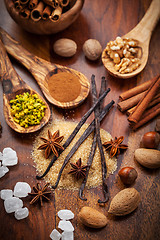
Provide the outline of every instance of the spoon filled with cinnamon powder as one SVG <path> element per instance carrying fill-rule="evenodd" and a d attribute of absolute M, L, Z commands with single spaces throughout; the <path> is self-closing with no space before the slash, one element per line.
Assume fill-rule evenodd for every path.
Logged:
<path fill-rule="evenodd" d="M 57 106 L 63 108 L 73 108 L 81 104 L 85 100 L 89 93 L 90 85 L 88 79 L 81 73 L 73 69 L 63 66 L 57 64 L 53 64 L 32 54 L 25 49 L 6 32 L 0 27 L 0 32 L 2 40 L 7 51 L 7 52 L 21 63 L 29 70 L 39 85 L 41 89 L 48 101 Z"/>

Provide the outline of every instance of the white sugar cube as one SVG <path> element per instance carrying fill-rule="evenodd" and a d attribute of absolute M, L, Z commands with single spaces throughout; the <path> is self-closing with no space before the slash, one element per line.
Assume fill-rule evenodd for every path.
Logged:
<path fill-rule="evenodd" d="M 4 176 L 8 171 L 9 173 L 9 169 L 5 166 L 0 166 L 0 178 Z"/>
<path fill-rule="evenodd" d="M 51 239 L 54 240 L 59 240 L 60 239 L 62 235 L 55 229 L 51 232 L 50 237 Z"/>
<path fill-rule="evenodd" d="M 60 210 L 58 213 L 58 217 L 63 220 L 67 220 L 75 218 L 74 217 L 74 215 L 71 210 L 63 209 L 65 210 Z"/>
<path fill-rule="evenodd" d="M 68 232 L 64 231 L 62 234 L 62 240 L 74 240 L 74 233 L 72 232 Z"/>
<path fill-rule="evenodd" d="M 18 209 L 23 207 L 23 203 L 22 200 L 16 197 L 10 197 L 12 198 L 7 198 L 4 202 L 4 206 L 7 213 L 11 213 L 16 211 Z"/>
<path fill-rule="evenodd" d="M 14 216 L 15 214 L 15 218 L 18 220 L 24 219 L 24 218 L 28 217 L 29 213 L 28 208 L 26 207 L 24 208 L 20 208 L 16 210 Z"/>
<path fill-rule="evenodd" d="M 59 228 L 64 231 L 71 232 L 69 231 L 74 231 L 74 228 L 70 221 L 62 220 L 60 220 L 58 225 L 58 229 Z"/>
<path fill-rule="evenodd" d="M 8 198 L 12 197 L 13 195 L 13 191 L 9 189 L 3 189 L 3 191 L 2 189 L 0 193 L 1 199 L 6 200 Z"/>
<path fill-rule="evenodd" d="M 14 196 L 19 197 L 25 197 L 29 195 L 27 194 L 31 192 L 31 188 L 29 184 L 25 182 L 17 182 L 14 188 Z"/>
<path fill-rule="evenodd" d="M 2 164 L 6 166 L 13 166 L 17 164 L 18 162 L 18 160 L 16 152 L 12 149 L 8 147 L 9 148 L 4 148 L 3 151 L 3 157 Z"/>

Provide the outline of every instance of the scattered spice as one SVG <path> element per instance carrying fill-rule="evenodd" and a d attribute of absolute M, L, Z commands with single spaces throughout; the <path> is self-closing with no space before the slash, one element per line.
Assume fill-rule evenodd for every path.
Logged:
<path fill-rule="evenodd" d="M 110 156 L 111 158 L 117 154 L 118 155 L 120 154 L 120 150 L 122 149 L 124 150 L 128 148 L 128 146 L 124 144 L 122 144 L 122 143 L 124 139 L 124 137 L 122 136 L 118 138 L 116 136 L 114 140 L 111 139 L 111 140 L 104 143 L 103 145 L 107 151 L 108 150 L 110 149 Z"/>
<path fill-rule="evenodd" d="M 81 179 L 79 178 L 84 177 L 86 176 L 86 171 L 88 166 L 86 164 L 85 166 L 83 165 L 82 164 L 81 158 L 79 158 L 79 160 L 74 164 L 75 163 L 70 163 L 70 164 L 72 168 L 69 173 L 70 174 L 74 174 L 77 179 Z"/>
<path fill-rule="evenodd" d="M 63 139 L 64 138 L 63 136 L 59 136 L 59 130 L 58 130 L 52 135 L 49 129 L 48 132 L 48 139 L 47 139 L 43 137 L 39 138 L 45 143 L 41 145 L 38 149 L 38 150 L 45 149 L 45 157 L 48 158 L 52 151 L 54 153 L 57 158 L 58 156 L 59 155 L 57 150 L 60 150 L 58 149 L 64 150 L 63 146 L 60 145 L 60 143 Z"/>
<path fill-rule="evenodd" d="M 13 116 L 13 120 L 21 126 L 26 128 L 30 126 L 40 124 L 40 122 L 44 116 L 45 114 L 45 110 L 46 106 L 44 102 L 40 99 L 39 99 L 37 94 L 33 94 L 33 95 L 28 92 L 24 92 L 23 94 L 16 95 L 16 98 L 11 100 L 10 99 L 11 109 L 11 115 Z"/>
<path fill-rule="evenodd" d="M 54 121 L 44 128 L 42 130 L 39 135 L 35 139 L 33 146 L 32 154 L 37 172 L 40 174 L 44 173 L 52 159 L 51 155 L 47 160 L 42 152 L 37 149 L 41 141 L 40 136 L 47 137 L 48 133 L 48 129 L 54 132 L 57 129 L 59 129 L 61 134 L 64 135 L 64 141 L 66 141 L 69 137 L 77 125 L 77 122 L 70 121 L 66 121 L 62 119 L 54 119 Z M 57 162 L 56 160 L 50 170 L 44 178 L 46 182 L 50 182 L 50 185 L 54 185 L 57 179 L 60 170 L 66 157 L 74 145 L 81 136 L 86 129 L 88 128 L 89 124 L 84 124 L 80 130 L 70 144 L 59 156 Z M 92 164 L 89 171 L 86 186 L 88 188 L 100 186 L 102 184 L 101 169 L 101 162 L 99 150 L 100 149 L 96 148 L 95 153 Z M 58 185 L 58 189 L 74 189 L 79 190 L 80 187 L 84 179 L 80 179 L 77 181 L 72 175 L 67 173 L 70 171 L 70 164 L 67 164 L 63 172 L 60 180 Z M 83 165 L 87 165 L 88 160 L 93 140 L 93 133 L 88 136 L 88 137 L 81 145 L 70 160 L 69 162 L 75 163 L 79 158 L 83 159 Z M 117 167 L 117 162 L 115 157 L 110 158 L 108 153 L 106 151 L 104 152 L 107 166 L 107 177 L 115 171 Z M 101 136 L 102 142 L 106 141 L 111 139 L 111 135 L 107 132 L 101 128 Z"/>
<path fill-rule="evenodd" d="M 75 153 L 81 145 L 87 138 L 92 132 L 95 128 L 95 120 L 92 121 L 92 122 L 85 131 L 75 144 L 70 151 L 66 157 L 60 170 L 55 185 L 52 186 L 54 189 L 57 188 L 59 182 L 63 171 L 65 167 L 70 159 Z M 100 122 L 104 116 L 105 116 L 107 112 L 108 113 L 112 106 L 113 106 L 114 102 L 113 100 L 107 105 L 106 106 L 102 112 L 99 119 L 100 119 Z M 102 116 L 103 114 L 103 117 Z"/>
<path fill-rule="evenodd" d="M 69 102 L 74 100 L 79 96 L 81 89 L 81 85 L 78 76 L 75 75 L 75 74 L 67 72 L 59 72 L 58 74 L 54 74 L 48 78 L 48 88 L 51 95 L 54 99 L 60 102 Z"/>
<path fill-rule="evenodd" d="M 96 102 L 81 119 L 79 123 L 77 125 L 73 130 L 73 131 L 70 135 L 66 141 L 63 145 L 63 148 L 66 149 L 70 144 L 77 134 L 83 125 L 94 110 L 95 108 L 102 100 L 107 95 L 108 91 L 105 91 L 99 98 Z M 46 169 L 44 173 L 40 176 L 36 176 L 38 180 L 39 179 L 40 179 L 46 176 L 46 175 L 55 162 L 57 158 L 58 157 L 54 156 Z M 114 104 L 113 100 L 110 104 L 111 105 L 106 106 L 106 107 L 102 112 L 101 116 L 101 120 L 102 120 L 106 113 L 106 111 L 109 111 L 110 107 Z M 61 154 L 60 152 L 59 154 Z"/>
<path fill-rule="evenodd" d="M 30 204 L 33 204 L 39 200 L 40 200 L 40 205 L 43 206 L 43 199 L 45 199 L 49 201 L 50 200 L 47 196 L 49 195 L 47 194 L 51 194 L 51 191 L 45 191 L 47 188 L 49 184 L 50 183 L 44 184 L 46 185 L 42 188 L 40 185 L 40 183 L 37 183 L 37 186 L 33 186 L 34 194 L 33 192 L 29 193 L 27 193 L 31 196 L 33 196 L 33 198 L 30 202 Z"/>

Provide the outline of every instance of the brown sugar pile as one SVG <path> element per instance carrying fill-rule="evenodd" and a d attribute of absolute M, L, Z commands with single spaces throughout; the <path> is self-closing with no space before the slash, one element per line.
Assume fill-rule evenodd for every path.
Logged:
<path fill-rule="evenodd" d="M 38 147 L 42 144 L 42 140 L 39 138 L 43 136 L 47 138 L 48 128 L 52 134 L 57 130 L 61 131 L 60 132 L 60 136 L 64 135 L 62 146 L 66 140 L 70 135 L 74 129 L 77 124 L 76 122 L 73 122 L 61 120 L 55 120 L 52 124 L 45 128 L 43 130 L 35 140 L 33 146 L 33 150 L 32 154 L 38 173 L 43 174 L 50 162 L 53 156 L 52 153 L 48 159 L 45 158 L 44 150 L 38 150 Z M 59 183 L 58 188 L 63 189 L 61 188 L 68 189 L 78 189 L 81 185 L 83 179 L 78 180 L 72 175 L 67 173 L 71 170 L 70 162 L 76 163 L 80 157 L 83 165 L 86 165 L 90 152 L 93 139 L 92 133 L 84 142 L 79 148 L 70 160 L 66 166 L 64 170 Z M 52 185 L 55 184 L 59 171 L 67 155 L 73 146 L 88 126 L 88 124 L 84 124 L 83 126 L 71 143 L 63 152 L 56 161 L 44 179 Z M 90 169 L 86 187 L 89 188 L 98 186 L 102 184 L 102 180 L 101 165 L 99 149 L 97 147 L 95 154 L 92 165 Z M 108 152 L 104 151 L 107 167 L 107 177 L 115 171 L 117 167 L 117 163 L 116 158 L 110 158 Z M 107 132 L 101 128 L 101 135 L 102 143 L 111 139 L 111 135 Z"/>

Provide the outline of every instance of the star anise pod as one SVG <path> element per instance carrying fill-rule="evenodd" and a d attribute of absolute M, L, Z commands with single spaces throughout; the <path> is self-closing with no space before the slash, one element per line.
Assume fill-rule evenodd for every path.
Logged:
<path fill-rule="evenodd" d="M 82 163 L 81 158 L 79 158 L 79 159 L 75 164 L 71 163 L 70 164 L 72 168 L 69 173 L 70 174 L 74 174 L 77 179 L 80 179 L 82 177 L 84 178 L 86 176 L 86 172 L 88 167 L 87 165 L 83 166 Z"/>
<path fill-rule="evenodd" d="M 116 136 L 114 140 L 111 139 L 111 140 L 104 143 L 103 145 L 106 149 L 107 150 L 111 149 L 110 150 L 110 156 L 111 158 L 117 154 L 118 155 L 120 154 L 120 150 L 122 149 L 124 150 L 128 148 L 128 146 L 124 144 L 122 144 L 122 143 L 124 139 L 124 137 L 122 136 L 118 138 Z"/>
<path fill-rule="evenodd" d="M 63 146 L 60 145 L 60 143 L 63 139 L 64 138 L 63 136 L 59 136 L 59 130 L 58 130 L 52 135 L 49 129 L 48 132 L 48 139 L 47 139 L 43 137 L 41 137 L 41 140 L 45 143 L 41 145 L 38 149 L 38 150 L 45 149 L 45 158 L 48 158 L 52 151 L 56 156 L 57 158 L 58 156 L 58 151 L 56 150 L 62 149 L 60 150 L 64 150 Z"/>
<path fill-rule="evenodd" d="M 33 196 L 33 198 L 30 202 L 30 204 L 32 204 L 38 201 L 39 199 L 40 201 L 40 205 L 43 206 L 43 199 L 45 199 L 49 201 L 50 199 L 45 195 L 51 194 L 51 191 L 45 191 L 47 188 L 49 184 L 48 183 L 42 188 L 38 182 L 37 185 L 38 186 L 33 186 L 34 193 L 30 192 L 32 193 L 27 193 L 32 196 Z"/>

